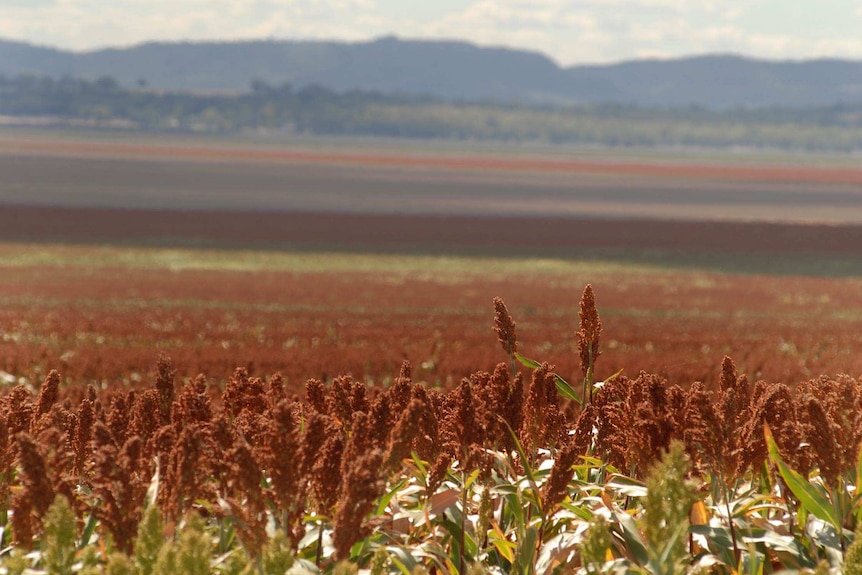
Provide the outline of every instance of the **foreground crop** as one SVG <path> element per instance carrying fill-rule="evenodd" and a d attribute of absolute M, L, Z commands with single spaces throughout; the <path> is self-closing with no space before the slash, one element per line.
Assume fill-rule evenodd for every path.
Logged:
<path fill-rule="evenodd" d="M 35 398 L 23 385 L 10 390 L 0 401 L 0 498 L 5 548 L 0 559 L 9 574 L 33 568 L 52 573 L 210 573 L 356 572 L 357 567 L 375 573 L 680 573 L 693 571 L 767 573 L 783 569 L 861 569 L 854 533 L 858 520 L 862 394 L 858 380 L 846 376 L 814 379 L 794 386 L 748 382 L 725 357 L 715 391 L 695 382 L 687 390 L 653 375 L 597 377 L 602 328 L 589 285 L 581 302 L 578 344 L 582 381 L 569 384 L 548 365 L 520 356 L 515 323 L 502 300 L 495 300 L 495 329 L 507 359 L 491 372 L 477 372 L 446 393 L 414 382 L 409 363 L 385 391 L 347 377 L 307 382 L 304 397 L 291 397 L 278 374 L 264 381 L 239 368 L 215 399 L 204 376 L 177 385 L 169 359 L 161 358 L 152 389 L 99 393 L 93 388 L 61 387 L 59 373 L 49 373 Z M 528 383 L 517 370 L 519 363 L 532 367 Z"/>

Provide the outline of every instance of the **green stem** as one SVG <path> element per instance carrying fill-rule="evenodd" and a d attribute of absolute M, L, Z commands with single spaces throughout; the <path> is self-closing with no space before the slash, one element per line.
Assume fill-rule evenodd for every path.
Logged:
<path fill-rule="evenodd" d="M 587 377 L 586 375 L 583 379 L 582 402 L 585 407 L 587 404 Z"/>
<path fill-rule="evenodd" d="M 723 470 L 719 468 L 718 473 L 726 509 L 733 548 L 735 561 L 738 563 L 740 559 L 740 553 L 737 542 L 734 523 L 729 503 L 729 494 L 724 477 Z"/>
<path fill-rule="evenodd" d="M 319 525 L 319 530 L 317 544 L 316 555 L 316 559 L 315 563 L 319 569 L 322 557 L 322 550 L 323 528 L 323 522 L 321 521 Z"/>
<path fill-rule="evenodd" d="M 467 488 L 466 484 L 467 478 L 466 470 L 462 470 L 462 503 L 461 524 L 459 534 L 459 574 L 462 575 L 466 574 L 465 545 L 465 534 L 467 510 Z"/>

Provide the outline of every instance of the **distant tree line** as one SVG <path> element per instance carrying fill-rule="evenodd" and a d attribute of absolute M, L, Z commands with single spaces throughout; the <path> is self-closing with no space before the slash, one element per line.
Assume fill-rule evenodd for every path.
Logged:
<path fill-rule="evenodd" d="M 58 120 L 87 120 L 96 124 L 119 120 L 141 130 L 226 133 L 265 129 L 317 134 L 576 143 L 622 146 L 745 146 L 848 151 L 862 149 L 862 104 L 792 109 L 786 108 L 712 110 L 700 107 L 649 109 L 617 104 L 543 107 L 485 102 L 451 102 L 429 97 L 384 94 L 358 91 L 339 93 L 315 84 L 297 89 L 289 84 L 274 86 L 255 80 L 247 92 L 239 94 L 173 92 L 149 90 L 143 80 L 135 89 L 122 88 L 116 80 L 106 77 L 93 81 L 67 77 L 59 79 L 29 76 L 10 78 L 0 76 L 0 116 L 49 116 Z"/>

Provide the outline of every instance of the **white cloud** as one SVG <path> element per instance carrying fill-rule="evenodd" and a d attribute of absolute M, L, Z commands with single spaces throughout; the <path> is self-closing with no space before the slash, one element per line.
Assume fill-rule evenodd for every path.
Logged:
<path fill-rule="evenodd" d="M 705 51 L 694 47 L 699 43 L 698 30 L 704 23 L 733 22 L 743 11 L 730 3 L 710 0 L 475 0 L 462 10 L 452 12 L 436 22 L 411 27 L 410 31 L 424 37 L 442 33 L 447 36 L 467 37 L 480 42 L 528 47 L 551 55 L 564 64 L 579 62 L 605 62 L 634 57 L 644 54 L 668 56 Z M 670 45 L 659 45 L 670 40 Z"/>
<path fill-rule="evenodd" d="M 854 32 L 818 37 L 800 21 L 798 29 L 777 29 L 772 21 L 763 23 L 751 16 L 753 8 L 765 8 L 768 15 L 772 0 L 445 0 L 446 8 L 425 8 L 420 18 L 410 4 L 413 0 L 403 0 L 397 11 L 384 9 L 391 0 L 0 0 L 0 37 L 78 49 L 133 44 L 151 40 L 205 40 L 209 39 L 302 38 L 359 40 L 392 34 L 408 38 L 441 38 L 469 40 L 480 44 L 509 46 L 540 51 L 565 64 L 580 62 L 606 62 L 635 57 L 668 57 L 707 52 L 735 52 L 774 58 L 801 58 L 819 56 L 862 57 L 862 42 Z M 844 7 L 843 21 L 862 15 L 862 3 Z"/>
<path fill-rule="evenodd" d="M 16 38 L 67 48 L 83 49 L 103 46 L 126 45 L 152 40 L 245 39 L 271 35 L 362 39 L 368 35 L 361 25 L 369 23 L 377 5 L 371 0 L 295 0 L 284 2 L 261 0 L 185 0 L 181 3 L 174 0 L 125 0 L 121 2 L 106 2 L 102 0 L 58 0 L 52 3 L 31 7 L 0 5 L 0 37 Z"/>

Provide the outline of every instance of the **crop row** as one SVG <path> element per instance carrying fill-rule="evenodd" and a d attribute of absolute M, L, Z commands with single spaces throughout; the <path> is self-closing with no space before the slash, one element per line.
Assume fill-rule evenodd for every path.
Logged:
<path fill-rule="evenodd" d="M 346 373 L 375 386 L 391 383 L 405 358 L 412 361 L 415 381 L 450 389 L 478 368 L 490 369 L 501 357 L 488 339 L 487 293 L 503 293 L 523 330 L 522 349 L 527 355 L 547 358 L 566 377 L 580 370 L 570 334 L 577 329 L 576 303 L 569 286 L 583 278 L 602 285 L 601 309 L 610 334 L 603 342 L 610 359 L 603 366 L 611 373 L 623 368 L 628 375 L 643 369 L 684 386 L 698 380 L 716 385 L 720 358 L 728 354 L 751 378 L 790 382 L 810 379 L 824 372 L 862 373 L 862 356 L 854 352 L 862 343 L 857 321 L 862 311 L 862 289 L 858 280 L 731 275 L 626 268 L 604 271 L 599 267 L 555 264 L 561 269 L 520 271 L 512 262 L 501 273 L 482 261 L 460 260 L 453 272 L 436 261 L 422 260 L 429 272 L 401 260 L 385 260 L 374 273 L 335 270 L 316 273 L 267 270 L 248 272 L 86 266 L 3 268 L 0 296 L 0 379 L 28 382 L 36 387 L 52 368 L 62 372 L 64 387 L 91 383 L 98 388 L 123 384 L 145 388 L 159 350 L 170 355 L 180 380 L 206 373 L 214 387 L 222 388 L 237 365 L 257 375 L 282 373 L 289 395 L 302 394 L 306 378 L 328 379 Z M 99 259 L 96 250 L 82 248 L 77 252 L 59 252 L 52 256 L 65 261 Z"/>
<path fill-rule="evenodd" d="M 169 358 L 160 358 L 153 387 L 142 390 L 62 388 L 60 375 L 52 370 L 35 396 L 23 385 L 13 388 L 0 399 L 0 513 L 6 572 L 34 568 L 53 573 L 236 573 L 301 571 L 438 573 L 769 572 L 784 569 L 854 568 L 854 533 L 858 520 L 862 394 L 858 380 L 846 376 L 814 379 L 796 385 L 752 383 L 725 357 L 715 390 L 696 383 L 685 389 L 652 375 L 595 377 L 603 330 L 589 285 L 581 302 L 577 346 L 582 380 L 570 385 L 551 366 L 521 356 L 514 321 L 502 300 L 495 299 L 495 331 L 508 360 L 488 372 L 477 371 L 447 392 L 414 382 L 409 362 L 385 391 L 346 376 L 306 382 L 304 397 L 291 397 L 278 374 L 265 381 L 238 368 L 217 398 L 203 376 L 178 384 Z M 532 367 L 526 382 L 518 364 Z"/>

